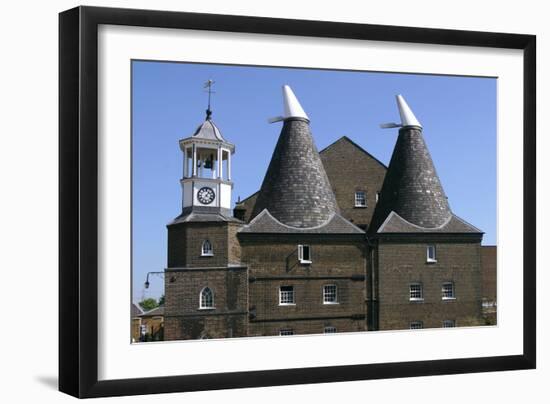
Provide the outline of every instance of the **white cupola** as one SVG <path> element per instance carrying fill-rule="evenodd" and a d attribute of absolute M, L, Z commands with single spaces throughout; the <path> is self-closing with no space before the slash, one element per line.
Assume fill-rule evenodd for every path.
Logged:
<path fill-rule="evenodd" d="M 219 129 L 212 120 L 212 113 L 209 102 L 205 121 L 199 125 L 192 135 L 178 141 L 183 154 L 183 176 L 181 180 L 182 190 L 182 207 L 184 212 L 191 211 L 230 214 L 231 195 L 233 184 L 231 177 L 231 161 L 232 155 L 235 151 L 235 146 L 226 140 Z M 210 87 L 213 82 L 209 81 Z"/>

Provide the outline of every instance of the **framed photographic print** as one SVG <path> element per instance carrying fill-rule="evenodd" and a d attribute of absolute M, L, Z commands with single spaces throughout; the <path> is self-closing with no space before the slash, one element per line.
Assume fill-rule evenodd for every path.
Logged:
<path fill-rule="evenodd" d="M 60 13 L 60 390 L 77 397 L 93 397 L 478 372 L 535 368 L 535 322 L 535 36 L 525 35 L 174 12 L 80 7 Z"/>

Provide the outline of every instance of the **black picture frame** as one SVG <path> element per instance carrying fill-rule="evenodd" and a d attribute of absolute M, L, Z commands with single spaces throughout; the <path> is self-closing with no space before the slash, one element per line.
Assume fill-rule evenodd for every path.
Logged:
<path fill-rule="evenodd" d="M 536 36 L 527 35 L 330 22 L 144 10 L 85 7 L 79 7 L 60 13 L 59 19 L 59 264 L 59 391 L 81 398 L 268 386 L 360 380 L 525 369 L 536 368 L 536 99 Z M 98 141 L 98 28 L 100 24 L 201 30 L 382 41 L 518 49 L 523 51 L 524 68 L 523 109 L 523 203 L 523 353 L 519 355 L 474 358 L 291 369 L 98 381 Z"/>

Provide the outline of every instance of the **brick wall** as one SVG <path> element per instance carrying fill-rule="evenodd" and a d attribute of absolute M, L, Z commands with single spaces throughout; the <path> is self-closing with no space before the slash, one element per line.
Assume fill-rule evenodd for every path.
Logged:
<path fill-rule="evenodd" d="M 482 282 L 482 298 L 490 301 L 497 301 L 497 246 L 482 246 L 481 249 Z"/>
<path fill-rule="evenodd" d="M 248 288 L 248 278 L 246 268 L 233 268 L 190 270 L 167 271 L 165 278 L 165 340 L 201 338 L 205 332 L 209 338 L 219 338 L 231 336 L 247 336 Z M 215 309 L 200 309 L 200 292 L 205 287 L 209 287 L 213 292 Z"/>
<path fill-rule="evenodd" d="M 266 322 L 250 322 L 249 329 L 250 336 L 274 336 L 279 335 L 282 329 L 292 330 L 294 335 L 307 334 L 323 334 L 325 327 L 335 327 L 337 332 L 354 332 L 365 331 L 365 320 L 352 320 L 347 318 L 345 319 L 328 319 L 320 320 L 298 321 Z"/>
<path fill-rule="evenodd" d="M 229 263 L 238 263 L 240 260 L 240 251 L 235 234 L 239 226 L 238 224 L 218 222 L 208 222 L 192 223 L 193 222 L 174 225 L 168 227 L 168 268 L 181 267 L 216 267 L 225 266 Z M 213 246 L 213 256 L 202 256 L 201 253 L 202 244 L 207 238 Z"/>
<path fill-rule="evenodd" d="M 336 239 L 324 236 L 313 236 L 280 235 L 276 237 L 264 235 L 252 236 L 241 237 L 242 258 L 249 268 L 250 284 L 249 304 L 253 317 L 250 322 L 250 331 L 252 335 L 278 335 L 281 327 L 294 329 L 299 333 L 322 333 L 325 322 L 337 321 L 339 331 L 355 331 L 359 328 L 365 330 L 366 305 L 365 300 L 365 266 L 366 262 L 364 241 L 362 236 Z M 279 286 L 294 286 L 295 305 L 279 305 Z M 338 297 L 338 304 L 323 304 L 323 285 L 337 285 Z M 297 244 L 308 244 L 311 249 L 312 263 L 307 265 L 298 263 Z M 362 317 L 362 321 L 352 320 L 351 316 Z"/>
<path fill-rule="evenodd" d="M 343 137 L 322 151 L 320 155 L 342 215 L 356 225 L 365 226 L 369 224 L 376 204 L 376 194 L 381 190 L 386 170 L 385 166 L 346 137 Z M 366 191 L 367 208 L 355 208 L 355 191 Z"/>
<path fill-rule="evenodd" d="M 432 242 L 393 243 L 380 241 L 378 248 L 377 294 L 379 309 L 379 330 L 398 329 L 408 329 L 411 321 L 422 321 L 425 328 L 441 327 L 443 320 L 454 320 L 457 326 L 481 325 L 481 289 L 480 246 L 479 242 L 445 242 L 439 240 Z M 420 302 L 409 301 L 409 283 L 422 283 L 424 300 Z M 454 282 L 456 300 L 442 300 L 442 286 L 444 282 Z M 426 249 L 428 244 L 435 244 L 437 251 L 437 263 L 427 264 L 426 259 Z"/>
<path fill-rule="evenodd" d="M 487 324 L 495 325 L 497 322 L 497 246 L 481 246 L 481 253 L 482 284 L 483 314 Z"/>
<path fill-rule="evenodd" d="M 166 340 L 204 339 L 242 337 L 248 335 L 248 329 L 246 319 L 246 315 L 227 315 L 223 316 L 206 316 L 184 317 L 166 317 L 164 331 Z"/>
<path fill-rule="evenodd" d="M 241 260 L 241 247 L 239 241 L 237 237 L 237 233 L 241 226 L 240 224 L 232 223 L 228 223 L 227 227 L 228 241 L 228 264 L 240 264 Z"/>

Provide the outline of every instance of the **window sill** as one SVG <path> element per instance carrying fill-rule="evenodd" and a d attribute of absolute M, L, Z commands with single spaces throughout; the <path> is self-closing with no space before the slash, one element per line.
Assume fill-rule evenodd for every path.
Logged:
<path fill-rule="evenodd" d="M 354 208 L 363 208 L 363 209 L 368 207 L 365 205 L 355 205 Z"/>
<path fill-rule="evenodd" d="M 279 303 L 279 306 L 296 306 L 296 304 L 294 303 Z"/>
<path fill-rule="evenodd" d="M 456 297 L 442 297 L 442 300 L 445 301 L 455 301 L 456 299 Z"/>
<path fill-rule="evenodd" d="M 198 310 L 205 311 L 212 311 L 216 309 L 215 307 L 199 307 Z"/>
<path fill-rule="evenodd" d="M 323 302 L 324 305 L 339 305 L 339 302 Z"/>
<path fill-rule="evenodd" d="M 410 298 L 410 300 L 408 301 L 413 302 L 424 302 L 424 298 Z"/>
<path fill-rule="evenodd" d="M 425 262 L 428 264 L 434 264 L 438 262 L 437 260 L 431 260 L 429 259 Z"/>
<path fill-rule="evenodd" d="M 212 254 L 201 254 L 201 257 L 212 257 L 214 256 L 213 252 Z"/>
<path fill-rule="evenodd" d="M 312 261 L 310 260 L 299 260 L 300 265 L 301 264 L 308 265 L 312 263 Z"/>

